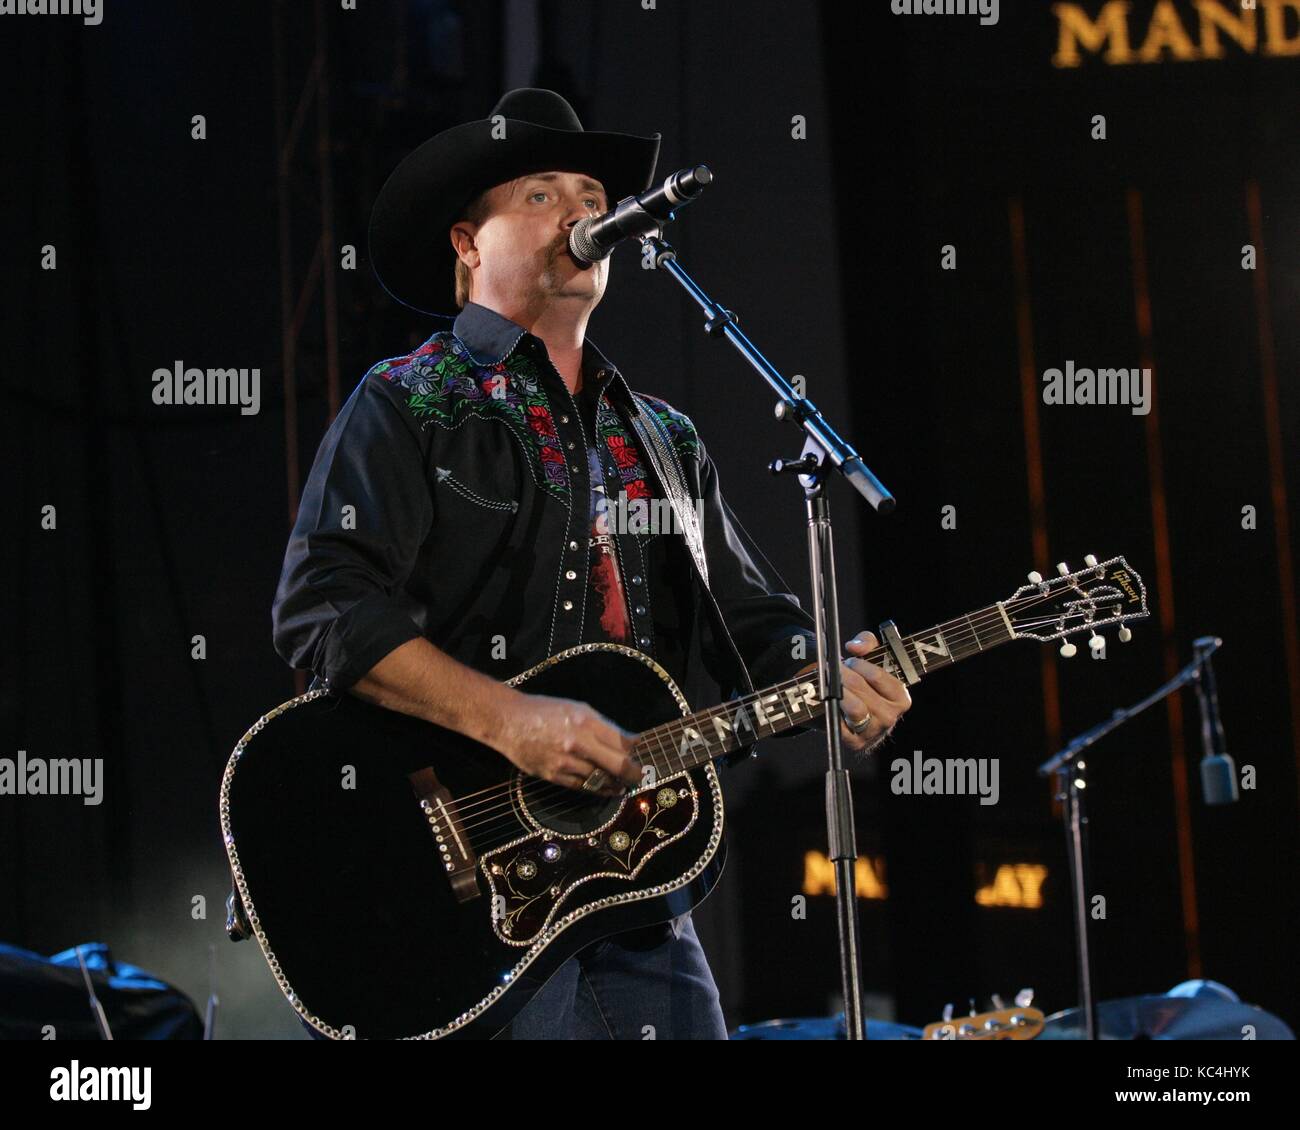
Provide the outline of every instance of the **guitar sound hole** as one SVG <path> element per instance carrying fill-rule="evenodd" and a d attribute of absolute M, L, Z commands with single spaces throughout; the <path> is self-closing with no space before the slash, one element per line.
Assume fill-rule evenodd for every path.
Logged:
<path fill-rule="evenodd" d="M 540 825 L 560 834 L 573 835 L 589 832 L 609 821 L 618 810 L 624 798 L 593 795 L 552 783 L 536 779 L 527 779 L 522 789 L 528 814 Z"/>

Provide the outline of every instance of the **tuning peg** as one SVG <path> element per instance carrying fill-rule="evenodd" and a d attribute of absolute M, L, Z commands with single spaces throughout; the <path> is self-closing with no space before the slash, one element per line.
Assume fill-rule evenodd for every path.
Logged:
<path fill-rule="evenodd" d="M 1000 1011 L 1006 1007 L 1002 999 L 998 993 L 992 993 L 991 1000 L 995 1010 Z"/>
<path fill-rule="evenodd" d="M 1035 994 L 1032 988 L 1027 987 L 1020 990 L 1015 997 L 1015 1002 L 1018 1008 L 1028 1008 L 1032 1003 Z"/>
<path fill-rule="evenodd" d="M 1064 576 L 1068 575 L 1070 571 L 1068 564 L 1064 562 L 1059 562 L 1056 567 L 1059 575 Z"/>
<path fill-rule="evenodd" d="M 1041 584 L 1043 579 L 1041 574 L 1036 571 L 1031 571 L 1028 575 L 1028 580 L 1034 584 Z"/>
<path fill-rule="evenodd" d="M 969 1016 L 973 1017 L 977 1015 L 975 1000 L 975 998 L 968 998 L 969 1002 Z"/>
<path fill-rule="evenodd" d="M 1085 555 L 1085 565 L 1091 568 L 1096 567 L 1098 563 L 1096 556 L 1092 554 Z"/>
<path fill-rule="evenodd" d="M 942 1014 L 942 1018 L 945 1023 L 951 1021 L 954 1007 L 952 1003 L 950 1002 L 945 1004 Z"/>
<path fill-rule="evenodd" d="M 1094 630 L 1091 635 L 1089 641 L 1089 647 L 1094 654 L 1105 650 L 1105 638 Z"/>
<path fill-rule="evenodd" d="M 1117 635 L 1120 642 L 1128 643 L 1132 637 L 1132 632 L 1126 625 L 1122 625 L 1118 630 Z"/>
<path fill-rule="evenodd" d="M 1071 642 L 1067 640 L 1062 645 L 1059 652 L 1062 657 L 1067 659 L 1073 657 L 1077 651 L 1077 647 Z"/>

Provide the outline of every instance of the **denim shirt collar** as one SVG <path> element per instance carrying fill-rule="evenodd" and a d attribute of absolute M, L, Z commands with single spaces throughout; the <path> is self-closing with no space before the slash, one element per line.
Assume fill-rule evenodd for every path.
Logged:
<path fill-rule="evenodd" d="M 475 362 L 482 365 L 492 365 L 510 356 L 524 342 L 535 342 L 543 351 L 546 345 L 523 327 L 492 309 L 469 300 L 454 320 L 452 331 L 466 348 Z M 593 382 L 603 390 L 616 387 L 630 399 L 630 391 L 618 370 L 589 339 L 584 339 L 582 367 L 584 388 Z"/>

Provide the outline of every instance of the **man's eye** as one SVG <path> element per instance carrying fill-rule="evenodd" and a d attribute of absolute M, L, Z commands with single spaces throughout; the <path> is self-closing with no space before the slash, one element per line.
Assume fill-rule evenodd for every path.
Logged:
<path fill-rule="evenodd" d="M 547 193 L 543 190 L 537 190 L 530 196 L 534 198 L 540 196 L 545 197 Z"/>

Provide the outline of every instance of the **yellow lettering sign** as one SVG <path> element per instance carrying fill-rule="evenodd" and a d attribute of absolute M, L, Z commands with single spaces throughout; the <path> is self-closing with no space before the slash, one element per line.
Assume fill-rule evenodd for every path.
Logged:
<path fill-rule="evenodd" d="M 835 869 L 832 862 L 824 853 L 817 851 L 805 852 L 805 873 L 803 885 L 803 894 L 811 896 L 820 895 L 834 896 L 836 889 Z M 873 899 L 885 899 L 888 893 L 884 878 L 885 871 L 883 858 L 860 857 L 856 859 L 854 869 L 855 893 L 858 898 Z"/>
<path fill-rule="evenodd" d="M 976 891 L 975 900 L 979 905 L 993 907 L 1038 908 L 1042 906 L 1041 889 L 1047 875 L 1047 867 L 1037 864 L 1018 863 L 1000 865 L 991 882 Z"/>
<path fill-rule="evenodd" d="M 1275 58 L 1300 56 L 1300 0 L 1258 0 L 1258 5 L 1247 8 L 1228 0 L 1192 0 L 1181 5 L 1174 0 L 1158 0 L 1144 29 L 1131 23 L 1133 5 L 1125 0 L 1106 0 L 1093 16 L 1084 3 L 1053 3 L 1051 9 L 1057 20 L 1057 45 L 1051 62 L 1058 68 L 1080 67 L 1086 55 L 1096 56 L 1108 65 L 1225 59 L 1225 40 L 1242 52 Z M 1140 45 L 1135 52 L 1132 44 L 1140 38 Z"/>

